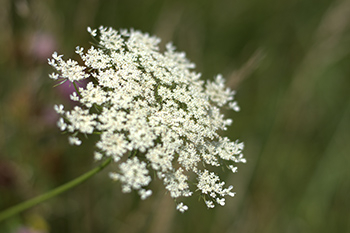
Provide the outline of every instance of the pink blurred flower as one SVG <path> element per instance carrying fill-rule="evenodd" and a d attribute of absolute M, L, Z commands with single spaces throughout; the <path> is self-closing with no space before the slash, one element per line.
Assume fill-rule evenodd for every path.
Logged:
<path fill-rule="evenodd" d="M 34 230 L 34 229 L 26 227 L 22 227 L 18 229 L 13 233 L 45 233 L 42 231 Z"/>
<path fill-rule="evenodd" d="M 30 47 L 30 55 L 34 58 L 41 62 L 47 62 L 47 58 L 51 56 L 52 52 L 53 53 L 57 46 L 56 44 L 56 40 L 54 38 L 51 34 L 40 32 L 36 32 L 33 36 L 31 40 Z"/>

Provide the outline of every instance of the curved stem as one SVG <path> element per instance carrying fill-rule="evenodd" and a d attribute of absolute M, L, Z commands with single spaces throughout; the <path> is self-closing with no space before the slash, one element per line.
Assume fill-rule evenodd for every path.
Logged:
<path fill-rule="evenodd" d="M 80 92 L 76 84 L 76 82 L 73 82 L 74 87 L 77 93 L 80 98 L 82 97 Z"/>
<path fill-rule="evenodd" d="M 108 158 L 101 164 L 97 167 L 87 172 L 73 180 L 54 189 L 48 192 L 36 197 L 9 208 L 5 210 L 0 212 L 0 222 L 10 217 L 30 208 L 38 204 L 56 196 L 80 184 L 88 179 L 100 171 L 104 168 L 111 162 L 112 158 Z"/>

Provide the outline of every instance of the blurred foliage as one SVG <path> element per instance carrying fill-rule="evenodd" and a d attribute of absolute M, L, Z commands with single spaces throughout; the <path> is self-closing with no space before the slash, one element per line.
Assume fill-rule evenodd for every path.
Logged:
<path fill-rule="evenodd" d="M 65 135 L 61 135 L 55 124 L 57 117 L 51 107 L 56 103 L 65 102 L 69 104 L 66 91 L 56 88 L 48 76 L 52 71 L 45 61 L 55 49 L 67 57 L 74 57 L 74 49 L 77 45 L 88 47 L 91 39 L 86 31 L 87 26 L 96 27 L 102 25 L 117 28 L 134 28 L 159 36 L 163 43 L 171 41 L 193 61 L 206 80 L 218 73 L 224 74 L 230 86 L 236 90 L 241 112 L 233 115 L 234 123 L 228 134 L 232 139 L 238 138 L 246 143 L 245 154 L 249 163 L 240 166 L 238 175 L 226 177 L 235 187 L 237 194 L 235 198 L 227 200 L 226 207 L 209 210 L 193 196 L 188 213 L 181 214 L 176 211 L 172 199 L 167 195 L 159 182 L 153 183 L 155 194 L 147 200 L 141 202 L 136 194 L 122 194 L 119 184 L 111 182 L 107 175 L 110 168 L 73 190 L 0 224 L 0 232 L 87 232 L 160 232 L 257 232 L 261 233 L 288 232 L 350 232 L 350 142 L 350 0 L 291 0 L 287 1 L 259 0 L 189 0 L 173 1 L 151 0 L 142 1 L 88 0 L 73 1 L 65 0 L 0 0 L 0 209 L 6 208 L 66 182 L 95 166 L 92 156 L 94 139 L 78 148 L 69 146 Z"/>

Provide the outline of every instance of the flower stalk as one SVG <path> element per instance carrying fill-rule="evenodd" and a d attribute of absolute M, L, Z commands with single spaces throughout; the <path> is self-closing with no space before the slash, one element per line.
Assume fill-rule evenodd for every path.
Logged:
<path fill-rule="evenodd" d="M 24 202 L 20 203 L 1 212 L 0 213 L 0 222 L 5 220 L 26 210 L 33 207 L 38 204 L 39 204 L 60 194 L 71 189 L 87 180 L 102 170 L 111 162 L 112 158 L 107 158 L 106 160 L 97 167 L 87 172 L 73 180 L 39 196 L 33 198 Z"/>

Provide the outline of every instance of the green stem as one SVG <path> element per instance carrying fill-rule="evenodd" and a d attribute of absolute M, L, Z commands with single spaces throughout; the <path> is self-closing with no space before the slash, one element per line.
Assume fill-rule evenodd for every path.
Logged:
<path fill-rule="evenodd" d="M 1 212 L 0 213 L 0 222 L 10 217 L 30 208 L 38 204 L 56 196 L 80 184 L 88 179 L 100 171 L 104 168 L 111 162 L 112 158 L 109 158 L 106 160 L 101 164 L 97 167 L 89 171 L 73 180 L 54 189 L 48 192 L 36 197 L 9 208 Z"/>
<path fill-rule="evenodd" d="M 76 84 L 76 82 L 73 82 L 74 87 L 77 93 L 80 98 L 82 97 L 80 92 Z"/>

